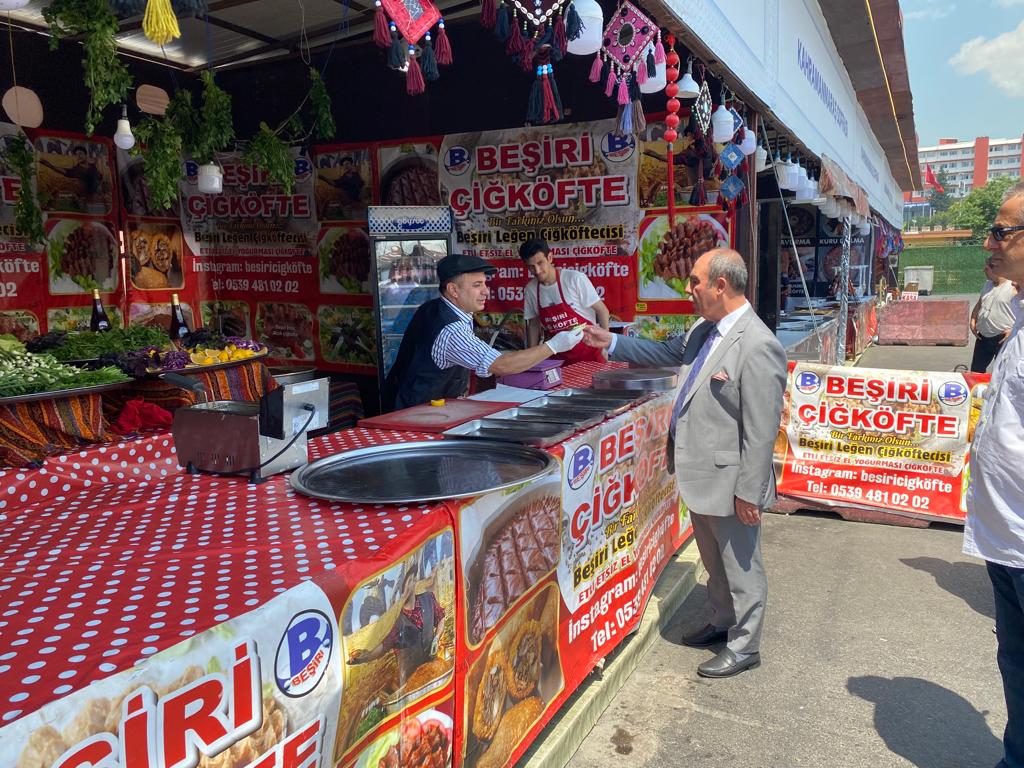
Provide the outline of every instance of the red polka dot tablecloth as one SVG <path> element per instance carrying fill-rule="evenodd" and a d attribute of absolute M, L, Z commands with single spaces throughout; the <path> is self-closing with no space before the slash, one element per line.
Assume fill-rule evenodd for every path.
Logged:
<path fill-rule="evenodd" d="M 333 504 L 295 494 L 283 475 L 256 486 L 239 479 L 186 474 L 178 467 L 169 433 L 98 447 L 51 459 L 38 471 L 0 471 L 0 727 L 98 679 L 127 668 L 206 629 L 250 611 L 291 588 L 311 579 L 330 593 L 332 580 L 351 585 L 452 520 L 445 504 L 397 506 Z M 437 439 L 432 435 L 353 429 L 312 440 L 310 459 L 360 447 L 416 439 Z"/>
<path fill-rule="evenodd" d="M 592 386 L 592 375 L 597 372 L 611 369 L 628 367 L 626 363 L 612 362 L 601 363 L 597 362 L 581 362 L 562 367 L 562 388 L 588 388 Z"/>

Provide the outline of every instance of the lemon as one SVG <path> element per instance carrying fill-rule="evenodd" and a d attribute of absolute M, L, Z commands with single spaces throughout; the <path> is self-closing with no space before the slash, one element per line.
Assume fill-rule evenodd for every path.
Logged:
<path fill-rule="evenodd" d="M 191 362 L 199 365 L 203 364 L 206 356 L 204 353 L 198 351 L 190 354 L 190 358 Z"/>
<path fill-rule="evenodd" d="M 230 356 L 228 352 L 224 351 L 217 355 L 217 359 L 221 362 L 225 362 L 229 360 Z"/>
<path fill-rule="evenodd" d="M 215 362 L 214 358 L 207 356 L 202 360 L 202 364 L 205 365 L 211 365 L 215 363 Z"/>

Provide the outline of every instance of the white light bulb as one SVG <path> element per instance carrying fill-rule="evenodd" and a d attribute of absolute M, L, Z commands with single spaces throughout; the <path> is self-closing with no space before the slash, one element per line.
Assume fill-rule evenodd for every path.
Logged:
<path fill-rule="evenodd" d="M 579 36 L 574 40 L 569 40 L 567 44 L 568 53 L 576 55 L 593 55 L 602 48 L 604 20 L 600 4 L 595 0 L 573 0 L 573 4 L 582 24 L 582 30 Z"/>
<path fill-rule="evenodd" d="M 131 130 L 131 126 L 127 114 L 127 106 L 123 104 L 121 117 L 117 122 L 117 127 L 113 138 L 115 145 L 121 149 L 128 150 L 132 148 L 135 144 L 135 138 Z"/>
<path fill-rule="evenodd" d="M 208 194 L 220 194 L 223 189 L 223 176 L 220 167 L 214 163 L 207 163 L 200 166 L 198 171 L 197 182 L 198 189 L 201 193 Z"/>
<path fill-rule="evenodd" d="M 743 139 L 738 146 L 745 156 L 749 156 L 755 152 L 757 148 L 757 143 L 756 136 L 752 130 L 748 127 L 746 127 Z"/>
<path fill-rule="evenodd" d="M 755 152 L 755 171 L 758 173 L 765 170 L 768 166 L 768 150 L 763 146 L 758 146 Z"/>
<path fill-rule="evenodd" d="M 683 77 L 678 83 L 679 89 L 677 95 L 678 98 L 683 99 L 696 98 L 700 92 L 700 88 L 692 76 L 692 61 L 687 64 L 687 70 Z"/>
<path fill-rule="evenodd" d="M 733 115 L 725 106 L 723 101 L 716 109 L 712 115 L 712 140 L 717 143 L 721 143 L 728 142 L 733 136 L 735 132 L 734 127 Z"/>

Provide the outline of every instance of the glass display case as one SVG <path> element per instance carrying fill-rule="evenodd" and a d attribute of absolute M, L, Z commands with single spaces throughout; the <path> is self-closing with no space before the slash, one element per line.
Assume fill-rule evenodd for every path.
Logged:
<path fill-rule="evenodd" d="M 370 206 L 368 213 L 375 301 L 375 328 L 377 336 L 379 382 L 381 386 L 394 363 L 403 336 L 418 307 L 439 295 L 436 268 L 436 263 L 453 251 L 453 217 L 448 207 L 408 207 Z"/>

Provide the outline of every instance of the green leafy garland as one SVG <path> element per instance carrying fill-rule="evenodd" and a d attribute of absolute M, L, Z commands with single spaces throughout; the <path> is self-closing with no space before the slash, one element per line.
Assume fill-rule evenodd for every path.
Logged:
<path fill-rule="evenodd" d="M 8 141 L 1 154 L 5 164 L 17 173 L 20 183 L 20 187 L 15 205 L 15 227 L 19 235 L 24 236 L 29 245 L 45 243 L 45 234 L 41 212 L 32 190 L 32 181 L 36 171 L 35 158 L 27 138 L 22 132 Z"/>
<path fill-rule="evenodd" d="M 91 136 L 106 107 L 126 101 L 131 84 L 131 77 L 125 64 L 117 55 L 116 34 L 119 30 L 117 19 L 109 8 L 106 0 L 54 0 L 43 12 L 43 16 L 50 28 L 52 35 L 50 42 L 51 49 L 56 49 L 60 39 L 82 37 L 84 50 L 83 65 L 84 82 L 90 93 L 90 102 L 85 121 L 86 134 Z"/>
<path fill-rule="evenodd" d="M 309 94 L 312 107 L 312 126 L 311 130 L 314 137 L 321 141 L 332 140 L 336 134 L 336 124 L 332 112 L 332 103 L 324 82 L 317 70 L 310 68 L 310 74 L 311 86 Z"/>
<path fill-rule="evenodd" d="M 177 200 L 179 192 L 179 182 L 182 177 L 182 134 L 174 120 L 166 115 L 159 119 L 148 117 L 138 124 L 135 131 L 138 141 L 131 153 L 142 156 L 145 179 L 154 205 L 159 208 L 170 209 Z"/>
<path fill-rule="evenodd" d="M 259 131 L 249 142 L 248 148 L 245 156 L 247 160 L 264 170 L 268 175 L 270 181 L 283 187 L 285 194 L 292 194 L 295 178 L 295 161 L 288 145 L 265 122 L 261 122 Z"/>
<path fill-rule="evenodd" d="M 201 121 L 198 139 L 194 146 L 185 147 L 199 164 L 212 162 L 216 153 L 224 151 L 235 137 L 235 132 L 232 115 L 232 97 L 216 85 L 212 73 L 205 70 L 201 76 L 204 86 Z"/>

